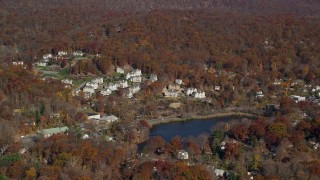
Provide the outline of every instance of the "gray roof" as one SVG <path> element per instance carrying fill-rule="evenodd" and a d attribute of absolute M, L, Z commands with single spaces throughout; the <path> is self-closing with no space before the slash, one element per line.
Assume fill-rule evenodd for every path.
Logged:
<path fill-rule="evenodd" d="M 62 133 L 68 130 L 69 130 L 69 128 L 65 126 L 64 127 L 60 127 L 45 129 L 40 130 L 39 133 L 43 134 L 44 135 L 49 134 L 53 134 Z"/>

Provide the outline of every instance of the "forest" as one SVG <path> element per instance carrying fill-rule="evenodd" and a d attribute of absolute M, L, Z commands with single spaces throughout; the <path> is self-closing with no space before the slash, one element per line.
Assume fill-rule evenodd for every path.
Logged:
<path fill-rule="evenodd" d="M 287 79 L 283 86 L 288 89 L 290 82 L 301 80 L 308 84 L 315 86 L 320 84 L 320 2 L 316 0 L 244 0 L 202 0 L 198 1 L 186 0 L 162 1 L 146 0 L 125 0 L 120 2 L 115 0 L 23 0 L 0 0 L 0 179 L 183 179 L 218 179 L 207 166 L 218 166 L 231 173 L 219 179 L 249 179 L 248 171 L 252 172 L 255 179 L 317 179 L 320 175 L 320 154 L 315 145 L 320 142 L 320 117 L 319 104 L 308 102 L 295 102 L 279 90 L 273 83 L 275 79 Z M 56 79 L 42 77 L 33 67 L 33 63 L 38 62 L 44 54 L 57 55 L 59 51 L 79 51 L 97 56 L 91 58 L 87 57 L 71 66 L 69 62 L 61 62 L 61 67 L 68 67 L 68 75 L 72 77 L 94 77 L 98 75 L 108 76 L 114 72 L 114 67 L 123 67 L 128 66 L 141 70 L 145 74 L 158 74 L 159 82 L 142 87 L 144 94 L 139 95 L 139 103 L 122 98 L 121 91 L 105 99 L 98 95 L 93 101 L 92 109 L 98 112 L 115 114 L 123 120 L 112 126 L 109 131 L 118 141 L 108 141 L 92 138 L 84 139 L 79 125 L 88 119 L 81 109 L 91 101 L 72 96 L 72 90 Z M 159 94 L 166 83 L 172 82 L 176 79 L 182 79 L 186 87 L 194 87 L 208 91 L 208 97 L 213 98 L 211 102 L 195 102 L 191 100 L 181 100 L 184 107 L 173 112 L 183 115 L 187 112 L 193 111 L 206 112 L 210 109 L 221 110 L 230 106 L 259 107 L 268 103 L 274 90 L 279 106 L 270 117 L 260 113 L 257 118 L 236 121 L 213 128 L 211 134 L 185 139 L 176 136 L 168 143 L 160 137 L 147 139 L 143 152 L 151 157 L 142 156 L 138 150 L 139 132 L 147 132 L 150 127 L 144 120 L 135 122 L 135 116 L 141 112 L 153 117 L 159 115 L 161 107 L 167 107 L 174 100 L 160 101 Z M 40 129 L 63 125 L 70 127 L 68 134 L 61 134 L 24 144 L 19 140 L 22 136 L 35 133 Z M 270 93 L 267 100 L 253 101 L 253 91 L 261 90 Z M 181 149 L 186 149 L 191 157 L 189 166 L 184 160 L 177 160 L 176 154 Z M 217 95 L 211 91 L 216 84 L 222 87 L 221 94 Z M 17 61 L 23 61 L 25 66 L 12 65 Z M 166 160 L 152 160 L 152 156 L 159 159 L 164 156 Z M 223 151 L 221 149 L 221 142 L 226 142 Z M 20 153 L 22 148 L 26 148 L 26 152 Z"/>

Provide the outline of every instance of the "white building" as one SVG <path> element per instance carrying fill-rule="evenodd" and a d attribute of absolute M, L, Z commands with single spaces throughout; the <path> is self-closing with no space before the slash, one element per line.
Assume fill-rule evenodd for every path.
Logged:
<path fill-rule="evenodd" d="M 81 51 L 74 51 L 73 54 L 73 56 L 77 56 L 80 57 L 84 56 L 84 53 Z"/>
<path fill-rule="evenodd" d="M 94 79 L 90 82 L 98 84 L 103 84 L 103 78 L 102 77 L 98 77 Z"/>
<path fill-rule="evenodd" d="M 180 79 L 176 79 L 175 82 L 176 84 L 181 85 L 183 84 L 183 81 Z"/>
<path fill-rule="evenodd" d="M 133 93 L 129 91 L 128 91 L 126 95 L 127 99 L 128 97 L 129 99 L 133 97 Z"/>
<path fill-rule="evenodd" d="M 220 91 L 221 90 L 221 86 L 215 86 L 215 88 L 213 88 L 217 91 Z"/>
<path fill-rule="evenodd" d="M 73 81 L 69 79 L 64 79 L 60 81 L 63 82 L 61 83 L 72 85 L 73 83 Z"/>
<path fill-rule="evenodd" d="M 119 88 L 127 88 L 128 86 L 128 82 L 126 80 L 122 80 L 118 82 L 117 85 Z"/>
<path fill-rule="evenodd" d="M 138 93 L 140 90 L 140 86 L 138 85 L 134 85 L 136 86 L 133 86 L 129 88 L 129 92 L 131 92 L 133 94 Z"/>
<path fill-rule="evenodd" d="M 27 150 L 26 148 L 22 148 L 19 150 L 19 154 L 24 154 L 28 151 Z"/>
<path fill-rule="evenodd" d="M 23 61 L 13 61 L 12 64 L 16 66 L 21 65 L 22 65 L 23 67 L 24 63 Z"/>
<path fill-rule="evenodd" d="M 180 85 L 176 84 L 169 84 L 168 86 L 168 90 L 176 91 L 180 91 L 181 89 Z"/>
<path fill-rule="evenodd" d="M 110 84 L 105 84 L 104 87 L 106 89 L 111 89 L 109 90 L 114 91 L 118 90 L 118 84 L 114 83 L 108 83 Z"/>
<path fill-rule="evenodd" d="M 117 117 L 113 115 L 107 116 L 108 115 L 101 117 L 100 121 L 101 119 L 101 121 L 105 121 L 109 123 L 115 122 L 118 121 L 118 117 Z"/>
<path fill-rule="evenodd" d="M 157 75 L 153 74 L 151 74 L 149 78 L 150 81 L 153 82 L 157 81 L 158 79 Z"/>
<path fill-rule="evenodd" d="M 92 113 L 87 113 L 88 119 L 88 120 L 93 119 L 100 120 L 101 117 L 100 114 Z"/>
<path fill-rule="evenodd" d="M 257 91 L 256 93 L 256 97 L 259 98 L 265 97 L 264 96 L 264 95 L 262 91 Z"/>
<path fill-rule="evenodd" d="M 188 160 L 188 152 L 184 150 L 180 150 L 177 155 L 177 158 L 181 160 Z"/>
<path fill-rule="evenodd" d="M 99 92 L 104 96 L 112 95 L 110 94 L 113 92 L 109 89 L 104 89 Z"/>
<path fill-rule="evenodd" d="M 48 62 L 42 61 L 37 62 L 35 64 L 36 66 L 40 66 L 43 67 L 48 66 Z"/>
<path fill-rule="evenodd" d="M 88 134 L 84 134 L 82 137 L 82 139 L 88 139 L 89 137 L 89 135 Z"/>
<path fill-rule="evenodd" d="M 123 69 L 119 67 L 117 67 L 116 70 L 117 73 L 124 74 L 124 69 Z"/>
<path fill-rule="evenodd" d="M 142 76 L 141 70 L 139 69 L 135 69 L 137 70 L 134 70 L 130 72 L 126 75 L 126 79 L 130 79 L 131 77 Z"/>
<path fill-rule="evenodd" d="M 83 89 L 84 94 L 85 93 L 89 93 L 93 94 L 94 92 L 94 87 L 90 86 L 85 86 Z"/>
<path fill-rule="evenodd" d="M 296 95 L 291 95 L 290 97 L 295 100 L 296 103 L 303 101 L 306 101 L 306 97 L 304 97 Z"/>
<path fill-rule="evenodd" d="M 44 56 L 43 54 L 43 59 L 46 60 L 53 58 L 53 55 L 51 54 L 45 54 Z"/>
<path fill-rule="evenodd" d="M 185 94 L 188 96 L 191 95 L 196 92 L 197 92 L 197 89 L 195 88 L 188 88 L 185 90 Z"/>
<path fill-rule="evenodd" d="M 215 169 L 214 172 L 217 177 L 223 177 L 225 172 L 224 170 L 220 169 Z"/>
<path fill-rule="evenodd" d="M 166 90 L 163 92 L 165 97 L 169 97 L 176 98 L 178 97 L 178 92 L 173 90 Z"/>
<path fill-rule="evenodd" d="M 140 83 L 142 81 L 142 77 L 140 76 L 133 76 L 135 77 L 131 77 L 130 80 L 131 81 L 135 83 Z"/>
<path fill-rule="evenodd" d="M 320 86 L 315 86 L 312 90 L 312 92 L 315 92 L 320 90 Z"/>
<path fill-rule="evenodd" d="M 92 89 L 98 89 L 99 85 L 98 83 L 92 82 L 88 82 L 87 81 L 86 86 L 90 86 L 94 88 Z"/>
<path fill-rule="evenodd" d="M 201 99 L 206 98 L 205 92 L 201 91 L 197 91 L 199 92 L 195 92 L 192 94 L 194 98 L 196 98 Z"/>
<path fill-rule="evenodd" d="M 273 83 L 273 85 L 281 85 L 282 84 L 282 80 L 276 79 L 275 79 Z"/>
<path fill-rule="evenodd" d="M 66 56 L 68 53 L 64 51 L 59 51 L 58 54 L 58 56 Z"/>

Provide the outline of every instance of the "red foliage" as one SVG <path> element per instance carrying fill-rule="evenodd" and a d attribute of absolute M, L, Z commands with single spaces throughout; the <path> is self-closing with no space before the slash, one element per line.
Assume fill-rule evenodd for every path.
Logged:
<path fill-rule="evenodd" d="M 261 138 L 265 133 L 265 128 L 261 123 L 255 122 L 251 124 L 248 130 L 250 135 L 253 136 L 251 135 L 258 137 L 256 138 Z"/>
<path fill-rule="evenodd" d="M 271 148 L 273 146 L 277 145 L 279 142 L 277 137 L 274 133 L 270 132 L 267 132 L 265 135 L 264 141 L 265 139 L 266 145 L 269 147 L 267 148 Z"/>
<path fill-rule="evenodd" d="M 248 130 L 246 126 L 242 124 L 239 124 L 235 126 L 231 129 L 231 135 L 235 137 L 237 139 L 241 141 L 244 141 L 247 136 L 248 132 Z"/>
<path fill-rule="evenodd" d="M 240 153 L 239 148 L 239 147 L 238 143 L 229 142 L 225 144 L 224 155 L 224 159 L 229 159 L 229 160 L 235 157 L 238 157 Z"/>
<path fill-rule="evenodd" d="M 139 122 L 141 126 L 142 125 L 144 127 L 148 128 L 152 128 L 151 127 L 148 122 L 144 120 L 140 120 Z"/>

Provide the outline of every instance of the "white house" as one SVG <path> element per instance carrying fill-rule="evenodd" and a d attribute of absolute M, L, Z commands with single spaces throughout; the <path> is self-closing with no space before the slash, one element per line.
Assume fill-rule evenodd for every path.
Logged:
<path fill-rule="evenodd" d="M 46 60 L 51 59 L 49 58 L 53 58 L 53 55 L 51 54 L 45 54 L 44 56 L 43 54 L 43 59 Z"/>
<path fill-rule="evenodd" d="M 197 89 L 195 88 L 188 88 L 185 90 L 185 94 L 188 96 L 191 95 L 196 92 L 197 92 Z"/>
<path fill-rule="evenodd" d="M 126 75 L 126 79 L 130 79 L 131 77 L 142 76 L 141 70 L 139 69 L 135 69 L 137 70 L 134 70 L 130 72 Z"/>
<path fill-rule="evenodd" d="M 22 148 L 19 150 L 19 154 L 24 154 L 28 151 L 27 150 L 26 148 Z"/>
<path fill-rule="evenodd" d="M 201 91 L 197 91 L 199 92 L 195 92 L 192 94 L 194 98 L 202 99 L 206 97 L 205 92 Z"/>
<path fill-rule="evenodd" d="M 320 86 L 315 86 L 312 90 L 312 92 L 315 92 L 320 90 Z"/>
<path fill-rule="evenodd" d="M 273 85 L 281 85 L 282 84 L 282 80 L 281 79 L 279 80 L 280 79 L 275 79 L 273 83 Z"/>
<path fill-rule="evenodd" d="M 295 100 L 296 103 L 303 101 L 306 101 L 306 97 L 304 97 L 296 95 L 291 95 L 290 97 Z"/>
<path fill-rule="evenodd" d="M 184 150 L 180 150 L 179 152 L 178 150 L 177 158 L 181 160 L 188 160 L 188 152 Z"/>
<path fill-rule="evenodd" d="M 104 87 L 106 89 L 111 89 L 109 90 L 114 91 L 118 90 L 118 84 L 114 83 L 108 83 L 110 84 L 105 84 Z"/>
<path fill-rule="evenodd" d="M 66 56 L 68 53 L 64 51 L 59 51 L 58 54 L 58 56 Z"/>
<path fill-rule="evenodd" d="M 264 96 L 264 95 L 262 91 L 257 91 L 256 93 L 256 97 L 259 98 L 265 97 Z"/>
<path fill-rule="evenodd" d="M 121 88 L 127 88 L 128 86 L 128 82 L 126 80 L 122 80 L 118 82 L 118 87 Z"/>
<path fill-rule="evenodd" d="M 111 94 L 113 92 L 109 89 L 103 89 L 99 92 L 104 96 L 107 96 Z"/>
<path fill-rule="evenodd" d="M 94 87 L 90 86 L 85 86 L 83 89 L 84 94 L 85 93 L 89 93 L 93 94 L 94 92 Z"/>
<path fill-rule="evenodd" d="M 165 97 L 170 97 L 177 98 L 178 96 L 178 92 L 173 90 L 166 90 L 163 92 Z"/>
<path fill-rule="evenodd" d="M 134 85 L 136 86 L 133 86 L 129 88 L 129 92 L 131 92 L 133 94 L 138 93 L 140 90 L 140 86 L 138 85 Z"/>
<path fill-rule="evenodd" d="M 72 85 L 73 83 L 73 81 L 69 79 L 64 79 L 60 81 L 63 82 L 61 83 Z"/>
<path fill-rule="evenodd" d="M 88 82 L 87 81 L 86 86 L 90 86 L 94 88 L 92 89 L 98 89 L 99 85 L 98 83 L 92 82 Z"/>
<path fill-rule="evenodd" d="M 88 119 L 88 120 L 93 119 L 100 120 L 101 117 L 100 114 L 94 113 L 87 113 Z"/>
<path fill-rule="evenodd" d="M 88 139 L 89 137 L 89 135 L 88 134 L 84 134 L 82 137 L 82 139 Z"/>
<path fill-rule="evenodd" d="M 224 170 L 220 169 L 215 169 L 214 172 L 217 177 L 223 177 L 225 172 Z"/>
<path fill-rule="evenodd" d="M 155 74 L 151 74 L 149 78 L 150 81 L 153 82 L 157 81 L 158 79 L 157 75 Z"/>
<path fill-rule="evenodd" d="M 176 91 L 180 91 L 181 89 L 180 85 L 176 84 L 169 84 L 168 86 L 168 90 L 171 90 L 174 91 L 172 90 Z"/>
<path fill-rule="evenodd" d="M 117 117 L 113 115 L 107 116 L 108 115 L 101 117 L 100 121 L 101 119 L 101 121 L 105 121 L 109 123 L 115 122 L 118 121 L 118 117 Z"/>
<path fill-rule="evenodd" d="M 48 66 L 48 62 L 40 61 L 35 63 L 36 66 L 40 66 L 43 67 Z"/>
<path fill-rule="evenodd" d="M 213 88 L 217 91 L 220 91 L 221 87 L 222 86 L 216 86 Z"/>
<path fill-rule="evenodd" d="M 128 97 L 129 99 L 133 97 L 133 93 L 129 91 L 128 91 L 126 95 L 127 99 Z"/>
<path fill-rule="evenodd" d="M 103 78 L 102 77 L 98 77 L 94 79 L 90 82 L 98 84 L 103 84 Z"/>
<path fill-rule="evenodd" d="M 76 56 L 81 57 L 85 54 L 81 51 L 74 51 L 73 54 L 73 56 Z"/>
<path fill-rule="evenodd" d="M 183 81 L 180 79 L 176 79 L 175 82 L 176 84 L 181 85 L 182 85 Z"/>
<path fill-rule="evenodd" d="M 124 69 L 123 69 L 119 67 L 117 67 L 116 70 L 117 73 L 124 74 Z"/>
<path fill-rule="evenodd" d="M 140 76 L 133 76 L 135 77 L 131 77 L 130 80 L 131 81 L 135 83 L 140 83 L 142 81 L 142 77 Z"/>
<path fill-rule="evenodd" d="M 13 61 L 12 64 L 16 66 L 21 65 L 22 65 L 23 67 L 24 63 L 23 61 Z"/>

